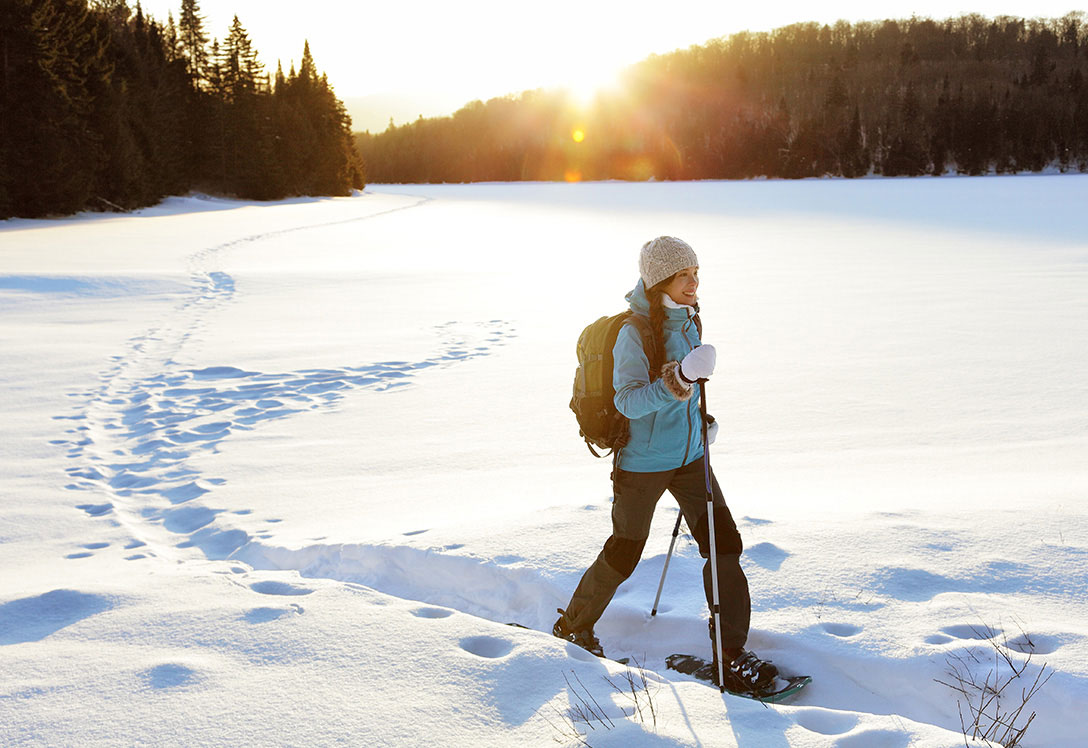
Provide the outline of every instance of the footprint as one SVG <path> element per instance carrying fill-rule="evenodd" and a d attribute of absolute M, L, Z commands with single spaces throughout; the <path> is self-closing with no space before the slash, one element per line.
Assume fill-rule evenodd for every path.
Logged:
<path fill-rule="evenodd" d="M 245 378 L 255 376 L 258 372 L 249 372 L 238 369 L 234 367 L 224 366 L 219 367 L 210 367 L 199 370 L 189 370 L 194 380 L 224 379 Z"/>
<path fill-rule="evenodd" d="M 599 661 L 597 657 L 583 648 L 571 642 L 566 642 L 565 646 L 567 655 L 573 659 L 585 662 Z"/>
<path fill-rule="evenodd" d="M 820 625 L 824 631 L 834 636 L 846 638 L 859 634 L 863 629 L 860 627 L 852 624 L 828 622 Z"/>
<path fill-rule="evenodd" d="M 93 554 L 89 552 L 78 552 L 80 553 L 75 553 L 65 556 L 66 559 L 78 559 L 87 558 L 93 556 Z"/>
<path fill-rule="evenodd" d="M 114 606 L 113 601 L 103 596 L 65 589 L 57 589 L 38 596 L 19 599 L 0 604 L 0 646 L 40 641 L 60 630 L 87 618 L 111 610 Z"/>
<path fill-rule="evenodd" d="M 779 570 L 782 564 L 791 554 L 771 543 L 763 542 L 745 550 L 745 555 L 761 567 L 773 571 Z"/>
<path fill-rule="evenodd" d="M 311 594 L 315 590 L 283 582 L 270 580 L 254 583 L 249 586 L 254 591 L 262 594 L 284 596 L 298 596 Z"/>
<path fill-rule="evenodd" d="M 928 602 L 941 593 L 957 590 L 960 584 L 957 580 L 917 568 L 889 567 L 882 567 L 873 574 L 873 585 L 876 591 L 886 594 L 896 599 L 907 602 Z"/>
<path fill-rule="evenodd" d="M 517 563 L 525 560 L 524 557 L 511 554 L 496 556 L 493 560 L 496 565 L 503 565 Z"/>
<path fill-rule="evenodd" d="M 92 468 L 69 468 L 66 472 L 73 477 L 82 478 L 94 481 L 99 480 L 103 480 L 105 476 L 95 468 L 91 467 Z"/>
<path fill-rule="evenodd" d="M 742 517 L 742 521 L 752 525 L 760 526 L 763 525 L 770 525 L 774 521 L 746 516 Z"/>
<path fill-rule="evenodd" d="M 159 491 L 159 494 L 172 503 L 184 503 L 202 496 L 208 493 L 208 489 L 200 485 L 195 481 L 191 481 L 183 485 Z"/>
<path fill-rule="evenodd" d="M 418 608 L 411 613 L 417 617 L 431 619 L 439 619 L 448 617 L 452 615 L 454 612 L 448 609 L 433 607 Z"/>
<path fill-rule="evenodd" d="M 96 505 L 88 504 L 77 505 L 76 508 L 83 510 L 89 515 L 93 517 L 98 517 L 110 513 L 113 509 L 113 505 L 109 503 L 97 504 Z"/>
<path fill-rule="evenodd" d="M 182 506 L 182 507 L 165 511 L 163 526 L 169 531 L 180 534 L 188 534 L 193 533 L 214 521 L 217 513 L 213 510 L 204 507 L 194 506 Z"/>
<path fill-rule="evenodd" d="M 301 615 L 304 611 L 303 607 L 296 605 L 292 605 L 288 608 L 283 608 L 261 607 L 247 611 L 243 618 L 246 621 L 251 624 L 261 624 L 270 622 L 292 614 Z"/>
<path fill-rule="evenodd" d="M 81 547 L 88 550 L 100 550 L 109 547 L 110 544 L 107 542 L 96 542 L 92 543 L 85 544 Z"/>
<path fill-rule="evenodd" d="M 491 636 L 475 636 L 465 638 L 460 641 L 460 647 L 470 653 L 484 658 L 495 659 L 504 657 L 513 650 L 514 644 L 507 640 Z"/>
<path fill-rule="evenodd" d="M 976 640 L 980 641 L 991 639 L 1001 634 L 1003 630 L 980 624 L 962 624 L 945 627 L 939 631 L 957 639 Z"/>
<path fill-rule="evenodd" d="M 807 730 L 825 735 L 838 735 L 846 733 L 853 729 L 858 723 L 858 715 L 817 708 L 804 708 L 796 713 L 796 723 Z"/>
<path fill-rule="evenodd" d="M 1065 643 L 1059 637 L 1025 633 L 1009 641 L 1008 645 L 1010 649 L 1026 654 L 1050 655 L 1056 651 Z"/>
<path fill-rule="evenodd" d="M 419 535 L 427 532 L 429 529 L 419 529 L 421 530 L 408 531 L 403 533 L 403 536 L 410 536 Z"/>
<path fill-rule="evenodd" d="M 230 422 L 214 422 L 197 426 L 193 428 L 194 432 L 205 435 L 210 434 L 217 434 L 221 432 L 228 431 L 233 424 Z"/>
<path fill-rule="evenodd" d="M 189 667 L 179 664 L 171 663 L 157 666 L 145 672 L 143 676 L 148 683 L 150 687 L 157 689 L 165 689 L 182 687 L 194 682 L 198 679 L 197 672 Z"/>
<path fill-rule="evenodd" d="M 910 734 L 886 729 L 870 729 L 839 738 L 834 744 L 835 748 L 908 748 L 912 740 Z"/>

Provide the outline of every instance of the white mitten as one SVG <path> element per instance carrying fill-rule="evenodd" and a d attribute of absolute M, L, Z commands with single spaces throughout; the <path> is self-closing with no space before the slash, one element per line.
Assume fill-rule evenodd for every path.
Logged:
<path fill-rule="evenodd" d="M 707 431 L 708 444 L 712 445 L 714 443 L 719 429 L 718 422 L 711 417 L 709 417 Z"/>
<path fill-rule="evenodd" d="M 703 344 L 690 351 L 680 363 L 679 372 L 681 379 L 689 385 L 701 379 L 708 379 L 714 371 L 716 360 L 716 350 L 712 344 Z"/>

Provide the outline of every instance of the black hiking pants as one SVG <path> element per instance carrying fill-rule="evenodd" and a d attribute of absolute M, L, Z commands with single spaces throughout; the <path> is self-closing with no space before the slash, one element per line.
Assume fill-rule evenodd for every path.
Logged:
<path fill-rule="evenodd" d="M 621 583 L 630 577 L 639 561 L 649 533 L 653 512 L 660 497 L 668 490 L 676 499 L 703 558 L 707 559 L 703 569 L 704 589 L 709 608 L 712 604 L 712 577 L 709 556 L 709 529 L 703 461 L 702 457 L 678 469 L 660 472 L 639 473 L 613 469 L 614 500 L 612 511 L 612 533 L 598 557 L 584 574 L 565 611 L 563 624 L 568 631 L 591 630 L 604 612 Z M 741 538 L 717 482 L 711 473 L 723 648 L 743 648 L 748 636 L 751 605 L 747 581 L 739 562 L 743 548 Z"/>

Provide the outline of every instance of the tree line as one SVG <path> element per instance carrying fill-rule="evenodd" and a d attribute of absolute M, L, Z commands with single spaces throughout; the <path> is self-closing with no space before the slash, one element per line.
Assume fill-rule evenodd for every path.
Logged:
<path fill-rule="evenodd" d="M 323 74 L 318 72 L 306 42 L 298 71 L 265 73 L 246 30 L 236 16 L 224 40 L 209 39 L 197 0 L 183 0 L 176 23 L 171 12 L 164 25 L 121 0 L 5 0 L 0 6 L 0 218 L 68 214 L 82 210 L 126 210 L 154 204 L 167 195 L 197 191 L 253 199 L 274 199 L 295 195 L 344 195 L 364 186 L 363 164 L 352 140 L 350 118 Z"/>
<path fill-rule="evenodd" d="M 561 92 L 540 90 L 469 104 L 450 117 L 423 119 L 379 133 L 355 135 L 373 182 L 435 182 L 604 179 L 685 179 L 1007 173 L 1048 169 L 1088 171 L 1088 31 L 1079 12 L 1056 19 L 988 18 L 975 14 L 939 21 L 923 18 L 825 25 L 802 23 L 763 33 L 744 32 L 646 60 L 627 69 L 621 89 L 598 96 L 590 108 L 576 106 Z"/>

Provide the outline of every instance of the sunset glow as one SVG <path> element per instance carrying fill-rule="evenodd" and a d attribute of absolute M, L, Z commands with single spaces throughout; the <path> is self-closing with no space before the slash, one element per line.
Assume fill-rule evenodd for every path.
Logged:
<path fill-rule="evenodd" d="M 399 125 L 417 118 L 449 114 L 472 100 L 484 100 L 538 88 L 565 88 L 580 102 L 587 105 L 598 90 L 612 86 L 625 68 L 653 54 L 663 54 L 745 30 L 763 31 L 804 21 L 833 24 L 838 18 L 852 21 L 923 16 L 942 18 L 957 14 L 959 9 L 938 0 L 886 3 L 877 8 L 851 0 L 836 0 L 816 6 L 787 3 L 739 6 L 678 0 L 667 7 L 638 2 L 623 6 L 590 0 L 563 12 L 542 12 L 542 5 L 470 0 L 456 5 L 428 0 L 413 4 L 362 4 L 340 0 L 322 0 L 304 14 L 288 13 L 259 0 L 205 0 L 199 4 L 209 38 L 224 38 L 234 15 L 239 16 L 270 75 L 281 61 L 285 72 L 300 61 L 304 41 L 308 40 L 316 62 L 360 126 L 380 132 L 392 116 Z M 1070 10 L 1067 3 L 1048 0 L 985 0 L 970 9 L 986 16 L 1060 17 Z M 181 0 L 142 0 L 143 11 L 165 23 L 168 14 L 178 19 Z M 374 109 L 371 119 L 360 119 L 363 106 Z"/>

